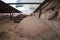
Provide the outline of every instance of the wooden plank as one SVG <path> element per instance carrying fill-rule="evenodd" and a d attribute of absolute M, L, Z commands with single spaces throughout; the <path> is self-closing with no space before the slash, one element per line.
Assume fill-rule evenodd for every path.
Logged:
<path fill-rule="evenodd" d="M 6 3 L 10 5 L 22 4 L 42 4 L 40 3 Z"/>

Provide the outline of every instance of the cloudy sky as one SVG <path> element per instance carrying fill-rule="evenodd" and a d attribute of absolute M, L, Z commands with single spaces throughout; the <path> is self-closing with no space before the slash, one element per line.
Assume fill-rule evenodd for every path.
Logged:
<path fill-rule="evenodd" d="M 24 13 L 31 13 L 40 5 L 35 5 L 31 4 L 33 5 L 30 4 L 28 5 L 23 5 L 23 7 L 20 7 L 16 8 L 16 5 L 9 5 L 23 12 Z M 19 2 L 17 3 L 24 2 L 34 2 L 41 3 L 45 0 L 1 0 L 7 3 L 14 3 Z"/>

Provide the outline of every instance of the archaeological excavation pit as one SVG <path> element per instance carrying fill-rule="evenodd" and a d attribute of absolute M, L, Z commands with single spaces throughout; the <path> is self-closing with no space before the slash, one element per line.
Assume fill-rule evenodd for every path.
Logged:
<path fill-rule="evenodd" d="M 60 40 L 60 0 L 0 0 L 0 40 Z"/>

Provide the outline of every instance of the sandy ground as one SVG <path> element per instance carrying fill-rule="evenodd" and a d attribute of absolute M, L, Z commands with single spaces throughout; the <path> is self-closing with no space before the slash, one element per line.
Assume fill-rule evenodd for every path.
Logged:
<path fill-rule="evenodd" d="M 24 18 L 19 24 L 15 23 L 11 20 L 8 20 L 10 19 L 0 21 L 0 30 L 5 30 L 10 31 L 7 33 L 11 32 L 18 36 L 19 36 L 20 40 L 60 40 L 60 22 L 59 21 L 55 21 L 43 20 L 36 17 L 26 17 L 28 18 Z M 15 36 L 12 34 L 11 34 L 11 35 Z M 13 37 L 11 40 L 13 39 L 14 40 Z M 5 39 L 0 39 L 3 40 Z"/>
<path fill-rule="evenodd" d="M 0 29 L 11 31 L 15 29 L 13 28 L 19 24 L 15 23 L 14 22 L 14 21 L 7 19 L 3 20 L 1 20 L 0 23 Z"/>
<path fill-rule="evenodd" d="M 0 40 L 20 40 L 20 37 L 13 33 L 8 31 L 2 30 L 0 30 Z"/>
<path fill-rule="evenodd" d="M 25 18 L 24 20 L 21 21 L 21 23 L 19 23 L 19 25 L 16 27 L 15 32 L 17 34 L 21 37 L 22 36 L 22 37 L 27 37 L 30 38 L 30 40 L 41 40 L 42 39 L 42 40 L 59 40 L 59 31 L 60 31 L 59 27 L 60 27 L 59 23 L 60 24 L 60 22 L 51 21 L 51 22 L 47 20 L 41 20 L 42 19 L 36 18 L 36 17 L 27 17 L 27 18 Z M 54 26 L 53 26 L 53 23 L 54 23 Z M 59 30 L 56 30 L 56 29 L 59 29 Z M 52 22 L 52 23 L 51 22 Z M 56 24 L 56 25 L 55 24 Z M 56 29 L 55 28 L 56 28 Z"/>
<path fill-rule="evenodd" d="M 23 37 L 23 38 L 18 36 L 18 35 L 14 33 L 15 28 L 18 26 L 18 23 L 16 23 L 13 21 L 9 19 L 3 19 L 5 20 L 0 20 L 0 40 L 30 40 L 27 38 Z"/>

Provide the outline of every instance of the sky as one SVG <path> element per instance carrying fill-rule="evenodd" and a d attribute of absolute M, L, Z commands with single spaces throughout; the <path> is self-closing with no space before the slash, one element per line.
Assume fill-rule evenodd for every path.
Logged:
<path fill-rule="evenodd" d="M 16 5 L 9 5 L 17 9 L 18 10 L 22 11 L 22 13 L 27 13 L 28 14 L 32 13 L 39 5 L 33 5 L 29 4 L 31 5 L 23 5 L 23 7 L 20 7 L 16 8 Z M 32 0 L 34 1 L 30 0 L 18 0 L 18 1 L 18 3 L 23 2 L 37 2 L 41 3 L 45 0 Z M 16 3 L 17 1 L 17 0 L 1 0 L 7 3 Z M 35 9 L 31 9 L 31 8 L 35 8 Z"/>
<path fill-rule="evenodd" d="M 28 1 L 33 2 L 35 1 L 36 2 L 43 2 L 45 0 L 19 0 L 22 2 L 30 2 Z M 18 1 L 16 0 L 1 0 L 8 3 L 12 3 L 10 2 L 15 3 Z"/>
<path fill-rule="evenodd" d="M 12 3 L 10 2 L 15 3 L 16 3 L 17 0 L 1 0 L 7 3 Z"/>

